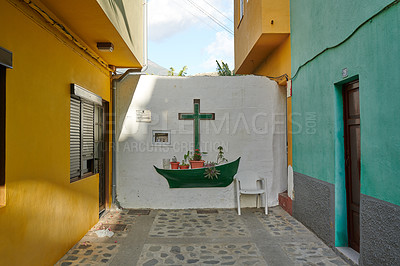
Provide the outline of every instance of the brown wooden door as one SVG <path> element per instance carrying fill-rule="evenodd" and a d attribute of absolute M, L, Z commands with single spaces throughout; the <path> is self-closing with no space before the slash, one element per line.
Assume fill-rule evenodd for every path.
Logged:
<path fill-rule="evenodd" d="M 344 85 L 343 91 L 344 109 L 344 123 L 345 127 L 344 132 L 345 153 L 346 175 L 347 208 L 349 246 L 358 252 L 359 252 L 360 240 L 360 224 L 359 220 L 360 198 L 360 116 L 359 93 L 359 84 L 358 80 Z"/>

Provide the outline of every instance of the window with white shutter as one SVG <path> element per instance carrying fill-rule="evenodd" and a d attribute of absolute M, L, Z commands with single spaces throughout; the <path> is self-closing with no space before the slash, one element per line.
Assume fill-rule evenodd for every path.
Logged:
<path fill-rule="evenodd" d="M 81 135 L 82 139 L 81 141 L 82 149 L 82 168 L 81 175 L 83 175 L 90 172 L 94 172 L 94 161 L 93 163 L 94 157 L 94 105 L 86 102 L 82 102 L 81 109 L 81 120 L 82 118 L 81 127 L 82 131 Z"/>
<path fill-rule="evenodd" d="M 81 104 L 80 100 L 71 97 L 70 114 L 70 177 L 71 179 L 75 178 L 80 177 L 81 173 L 81 154 L 80 150 L 81 144 L 81 133 L 80 129 L 81 119 Z"/>

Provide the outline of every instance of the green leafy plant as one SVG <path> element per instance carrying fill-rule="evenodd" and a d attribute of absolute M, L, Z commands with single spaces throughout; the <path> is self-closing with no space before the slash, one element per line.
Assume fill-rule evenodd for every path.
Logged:
<path fill-rule="evenodd" d="M 213 162 L 208 162 L 205 164 L 206 170 L 205 168 L 204 174 L 205 178 L 212 179 L 218 179 L 218 175 L 220 174 L 220 171 L 215 168 L 216 164 Z"/>
<path fill-rule="evenodd" d="M 234 72 L 230 70 L 228 64 L 223 62 L 221 59 L 221 64 L 216 59 L 217 64 L 217 68 L 216 70 L 218 71 L 218 75 L 221 76 L 234 76 L 235 74 Z M 222 66 L 220 65 L 222 64 Z"/>
<path fill-rule="evenodd" d="M 202 154 L 199 149 L 195 149 L 193 156 L 193 160 L 196 161 L 201 161 L 202 159 Z"/>
<path fill-rule="evenodd" d="M 168 76 L 174 76 L 175 74 L 174 70 L 175 71 L 176 70 L 172 67 L 170 67 L 170 70 L 168 72 Z"/>
<path fill-rule="evenodd" d="M 178 76 L 186 76 L 187 75 L 187 71 L 188 67 L 186 66 L 184 66 L 180 72 L 179 70 Z"/>
<path fill-rule="evenodd" d="M 195 149 L 194 153 L 188 151 L 186 155 L 189 162 L 190 161 L 201 161 L 202 159 L 202 155 L 206 155 L 208 153 L 206 152 L 200 152 L 200 150 L 199 149 Z"/>
<path fill-rule="evenodd" d="M 180 164 L 185 166 L 190 164 L 188 164 L 189 157 L 190 159 L 190 155 L 189 151 L 184 155 L 184 159 L 182 160 L 182 164 Z"/>
<path fill-rule="evenodd" d="M 217 157 L 216 163 L 217 165 L 225 162 L 229 162 L 228 161 L 224 156 L 224 153 L 223 148 L 224 147 L 220 146 L 218 148 L 219 151 Z"/>
<path fill-rule="evenodd" d="M 177 73 L 175 73 L 175 69 L 172 67 L 168 68 L 170 69 L 168 72 L 168 76 L 185 76 L 187 75 L 187 71 L 188 67 L 186 66 L 185 66 Z"/>

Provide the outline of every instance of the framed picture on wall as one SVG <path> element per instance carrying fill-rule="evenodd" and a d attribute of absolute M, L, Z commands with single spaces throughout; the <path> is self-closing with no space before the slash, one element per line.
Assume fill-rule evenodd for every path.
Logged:
<path fill-rule="evenodd" d="M 152 130 L 152 144 L 158 146 L 162 146 L 171 145 L 171 131 L 169 130 Z"/>

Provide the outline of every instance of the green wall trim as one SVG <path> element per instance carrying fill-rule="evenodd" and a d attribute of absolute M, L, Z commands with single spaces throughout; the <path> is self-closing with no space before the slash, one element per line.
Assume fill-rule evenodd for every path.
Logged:
<path fill-rule="evenodd" d="M 345 79 L 339 82 L 334 85 L 335 97 L 335 246 L 340 247 L 348 246 L 347 212 L 346 190 L 345 175 L 345 160 L 344 137 L 343 101 L 343 84 L 357 79 L 358 75 L 353 77 Z"/>

